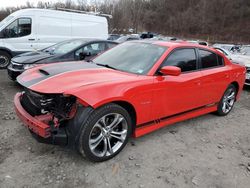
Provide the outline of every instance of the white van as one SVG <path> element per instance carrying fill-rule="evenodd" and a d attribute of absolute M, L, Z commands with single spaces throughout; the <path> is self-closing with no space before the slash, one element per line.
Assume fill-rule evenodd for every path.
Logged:
<path fill-rule="evenodd" d="M 16 55 L 21 53 L 45 48 L 49 46 L 64 40 L 75 38 L 83 38 L 108 39 L 108 28 L 107 19 L 101 16 L 56 10 L 46 9 L 37 9 L 33 8 L 31 9 L 23 9 L 15 12 L 10 15 L 0 22 L 0 68 L 5 68 L 9 63 L 11 58 Z"/>

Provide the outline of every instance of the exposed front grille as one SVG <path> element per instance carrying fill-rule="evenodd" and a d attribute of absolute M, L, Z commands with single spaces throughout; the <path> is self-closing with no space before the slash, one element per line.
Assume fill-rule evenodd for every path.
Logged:
<path fill-rule="evenodd" d="M 35 92 L 30 90 L 26 88 L 25 91 L 22 96 L 20 102 L 23 107 L 30 115 L 34 116 L 44 114 L 51 113 L 55 115 L 55 117 L 67 119 L 72 108 L 76 101 L 76 97 L 64 97 L 63 95 L 59 94 L 44 94 Z"/>
<path fill-rule="evenodd" d="M 30 101 L 32 100 L 28 97 L 27 93 L 24 93 L 22 96 L 20 101 L 22 106 L 29 114 L 33 116 L 37 115 L 41 115 L 41 109 L 36 106 L 33 101 Z"/>

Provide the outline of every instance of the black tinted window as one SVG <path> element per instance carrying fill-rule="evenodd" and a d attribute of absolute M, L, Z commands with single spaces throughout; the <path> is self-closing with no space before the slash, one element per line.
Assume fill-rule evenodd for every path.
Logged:
<path fill-rule="evenodd" d="M 31 34 L 31 19 L 29 18 L 20 18 L 11 23 L 10 25 L 5 28 L 4 35 L 7 38 L 12 38 L 26 36 L 30 34 Z"/>
<path fill-rule="evenodd" d="M 224 61 L 222 57 L 219 55 L 218 56 L 218 64 L 221 65 L 219 66 L 224 65 Z"/>
<path fill-rule="evenodd" d="M 167 58 L 167 59 L 163 64 L 162 66 L 176 66 L 180 68 L 181 68 L 182 73 L 183 72 L 196 70 L 197 69 L 196 58 L 195 50 L 193 49 L 180 49 L 175 51 Z"/>
<path fill-rule="evenodd" d="M 199 50 L 201 62 L 201 68 L 207 68 L 214 67 L 218 66 L 217 57 L 218 56 L 214 53 L 204 50 Z"/>

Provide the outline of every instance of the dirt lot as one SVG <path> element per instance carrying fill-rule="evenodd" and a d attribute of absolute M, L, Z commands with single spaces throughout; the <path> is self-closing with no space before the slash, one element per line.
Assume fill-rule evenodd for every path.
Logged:
<path fill-rule="evenodd" d="M 23 127 L 13 112 L 13 98 L 15 93 L 21 89 L 18 85 L 9 80 L 5 71 L 0 71 L 0 187 L 77 187 L 143 187 L 147 188 L 170 187 L 178 188 L 189 187 L 229 188 L 244 187 L 248 188 L 250 184 L 250 89 L 246 87 L 242 95 L 240 101 L 236 104 L 234 110 L 226 117 L 218 117 L 211 114 L 190 120 L 167 127 L 138 139 L 131 139 L 126 148 L 116 157 L 109 161 L 101 163 L 93 163 L 83 158 L 75 152 L 61 147 L 42 144 L 36 142 L 31 136 L 27 129 Z"/>

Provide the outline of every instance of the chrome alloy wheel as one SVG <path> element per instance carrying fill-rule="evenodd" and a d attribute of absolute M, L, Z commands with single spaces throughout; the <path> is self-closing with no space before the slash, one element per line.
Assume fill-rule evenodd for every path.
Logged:
<path fill-rule="evenodd" d="M 0 67 L 5 67 L 9 64 L 9 60 L 6 56 L 2 55 L 0 55 Z"/>
<path fill-rule="evenodd" d="M 105 115 L 98 120 L 93 127 L 90 133 L 89 140 L 89 147 L 91 151 L 95 156 L 100 157 L 110 156 L 111 155 L 120 149 L 124 142 L 127 136 L 128 132 L 128 124 L 126 120 L 123 115 L 116 113 L 111 113 Z"/>
<path fill-rule="evenodd" d="M 234 89 L 230 88 L 224 95 L 223 99 L 223 103 L 222 110 L 224 113 L 228 113 L 232 108 L 234 104 L 236 96 L 236 91 Z"/>

